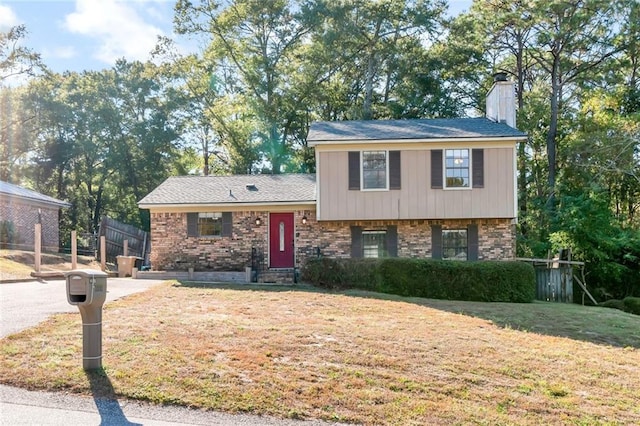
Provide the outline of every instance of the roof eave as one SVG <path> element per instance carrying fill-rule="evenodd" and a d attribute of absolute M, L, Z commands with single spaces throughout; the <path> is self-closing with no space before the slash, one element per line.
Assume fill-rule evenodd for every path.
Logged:
<path fill-rule="evenodd" d="M 152 208 L 156 209 L 161 208 L 180 208 L 195 207 L 193 208 L 210 207 L 222 208 L 229 207 L 237 208 L 240 207 L 252 207 L 284 206 L 307 205 L 315 205 L 317 200 L 302 200 L 300 201 L 271 201 L 249 202 L 214 203 L 210 202 L 196 203 L 159 203 L 139 202 L 138 207 L 142 209 L 147 209 Z"/>
<path fill-rule="evenodd" d="M 376 144 L 415 143 L 436 143 L 459 142 L 479 142 L 512 141 L 516 142 L 526 140 L 528 136 L 524 134 L 519 136 L 499 136 L 477 137 L 434 138 L 430 138 L 416 139 L 412 138 L 400 139 L 356 139 L 312 140 L 307 140 L 307 145 L 313 147 L 319 145 L 331 145 L 354 144 Z"/>
<path fill-rule="evenodd" d="M 62 208 L 68 208 L 72 206 L 70 203 L 64 201 L 58 200 L 48 200 L 17 194 L 8 193 L 4 192 L 0 192 L 0 195 L 7 198 L 11 198 L 28 201 L 34 204 L 39 204 L 45 206 L 52 206 Z"/>

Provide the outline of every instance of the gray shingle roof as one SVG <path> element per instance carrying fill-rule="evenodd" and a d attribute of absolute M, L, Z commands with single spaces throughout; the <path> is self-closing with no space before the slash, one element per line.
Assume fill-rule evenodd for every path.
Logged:
<path fill-rule="evenodd" d="M 204 176 L 188 176 L 170 177 L 140 201 L 139 206 L 143 208 L 159 205 L 205 205 L 228 204 L 268 204 L 291 203 L 314 203 L 316 199 L 315 188 L 315 174 L 292 174 L 270 175 L 263 175 Z"/>
<path fill-rule="evenodd" d="M 389 120 L 349 121 L 315 122 L 311 124 L 307 139 L 310 145 L 326 142 L 355 141 L 427 139 L 485 138 L 526 137 L 526 134 L 503 123 L 498 123 L 485 118 L 455 118 L 451 119 L 423 119 Z"/>
<path fill-rule="evenodd" d="M 70 207 L 71 204 L 61 200 L 42 194 L 38 192 L 21 187 L 4 181 L 0 181 L 0 195 L 4 195 L 11 196 L 54 206 L 61 207 Z"/>

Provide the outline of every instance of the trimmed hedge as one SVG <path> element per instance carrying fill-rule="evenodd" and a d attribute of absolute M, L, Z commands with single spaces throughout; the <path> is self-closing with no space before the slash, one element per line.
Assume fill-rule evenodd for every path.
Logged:
<path fill-rule="evenodd" d="M 503 261 L 462 262 L 425 259 L 391 258 L 375 259 L 342 259 L 321 258 L 308 260 L 302 270 L 302 279 L 315 285 L 327 288 L 355 288 L 404 296 L 442 299 L 496 302 L 531 302 L 535 297 L 535 274 L 532 266 L 523 262 Z"/>
<path fill-rule="evenodd" d="M 640 298 L 636 297 L 628 296 L 622 300 L 616 299 L 611 299 L 606 301 L 599 304 L 599 306 L 621 310 L 636 315 L 640 315 Z"/>
<path fill-rule="evenodd" d="M 625 309 L 628 312 L 636 315 L 640 315 L 640 297 L 635 297 L 629 296 L 625 298 L 624 297 L 623 301 Z"/>

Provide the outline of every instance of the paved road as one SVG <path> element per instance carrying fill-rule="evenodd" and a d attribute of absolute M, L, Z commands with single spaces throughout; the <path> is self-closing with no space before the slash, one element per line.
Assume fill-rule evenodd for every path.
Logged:
<path fill-rule="evenodd" d="M 238 415 L 190 409 L 182 407 L 164 407 L 133 401 L 120 401 L 96 399 L 62 393 L 34 392 L 0 385 L 0 425 L 83 426 L 93 425 L 108 426 L 136 425 L 153 426 L 186 425 L 290 426 L 326 426 L 330 424 L 317 421 L 286 420 L 252 415 Z"/>
<path fill-rule="evenodd" d="M 315 421 L 282 420 L 274 418 L 248 415 L 237 415 L 189 409 L 184 407 L 162 407 L 136 401 L 120 400 L 108 400 L 75 395 L 62 392 L 36 392 L 0 385 L 0 425 L 46 425 L 55 426 L 94 425 L 107 426 L 134 425 L 157 426 L 180 425 L 299 426 L 325 426 L 330 423 Z M 62 280 L 41 282 L 28 282 L 0 284 L 0 338 L 38 324 L 52 314 L 64 312 L 78 312 L 77 307 L 68 304 L 66 297 L 66 282 Z M 107 303 L 130 294 L 143 291 L 161 282 L 157 280 L 136 280 L 124 278 L 109 278 L 108 282 Z"/>

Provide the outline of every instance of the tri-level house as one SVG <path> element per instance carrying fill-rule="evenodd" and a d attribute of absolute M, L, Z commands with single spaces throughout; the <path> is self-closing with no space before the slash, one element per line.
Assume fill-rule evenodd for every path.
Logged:
<path fill-rule="evenodd" d="M 316 174 L 171 177 L 139 202 L 139 207 L 151 210 L 151 261 L 153 269 L 180 269 L 186 259 L 198 270 L 243 270 L 249 266 L 259 271 L 258 280 L 268 280 L 270 273 L 294 271 L 310 257 L 321 255 L 340 258 L 397 256 L 463 260 L 489 260 L 512 259 L 515 255 L 515 226 L 517 218 L 516 144 L 527 137 L 515 128 L 515 92 L 513 83 L 498 77 L 487 98 L 487 117 L 446 119 L 315 122 L 310 127 L 307 143 L 315 149 Z"/>

